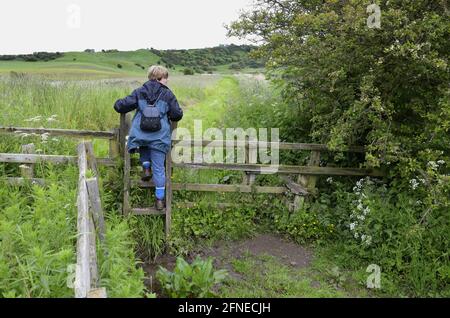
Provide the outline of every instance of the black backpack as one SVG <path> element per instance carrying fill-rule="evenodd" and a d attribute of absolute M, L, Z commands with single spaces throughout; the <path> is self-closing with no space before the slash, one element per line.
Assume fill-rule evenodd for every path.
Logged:
<path fill-rule="evenodd" d="M 160 130 L 161 128 L 161 118 L 162 118 L 159 110 L 157 106 L 156 106 L 158 101 L 162 94 L 163 93 L 161 93 L 153 104 L 147 102 L 147 105 L 141 109 L 141 113 L 142 113 L 140 124 L 140 128 L 142 131 L 151 132 L 155 132 Z"/>

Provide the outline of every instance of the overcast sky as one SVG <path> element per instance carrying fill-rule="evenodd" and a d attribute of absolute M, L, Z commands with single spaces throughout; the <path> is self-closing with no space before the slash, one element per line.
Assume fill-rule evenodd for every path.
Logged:
<path fill-rule="evenodd" d="M 153 47 L 159 49 L 200 48 L 232 43 L 245 43 L 235 38 L 227 38 L 224 25 L 236 19 L 240 10 L 249 8 L 253 1 L 249 0 L 0 0 L 0 54 L 31 53 L 37 51 L 79 51 L 89 48 L 98 50 L 105 49 L 131 50 Z"/>

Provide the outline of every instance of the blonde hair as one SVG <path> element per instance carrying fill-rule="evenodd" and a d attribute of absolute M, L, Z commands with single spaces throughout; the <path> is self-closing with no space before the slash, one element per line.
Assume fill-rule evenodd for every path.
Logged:
<path fill-rule="evenodd" d="M 168 71 L 165 67 L 158 65 L 154 65 L 150 67 L 148 71 L 148 79 L 151 80 L 156 80 L 167 79 L 169 74 L 168 75 Z"/>

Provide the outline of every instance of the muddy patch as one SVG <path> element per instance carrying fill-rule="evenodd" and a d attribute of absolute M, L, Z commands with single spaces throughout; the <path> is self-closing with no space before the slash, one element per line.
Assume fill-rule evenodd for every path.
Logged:
<path fill-rule="evenodd" d="M 309 266 L 313 255 L 311 251 L 303 247 L 274 234 L 260 234 L 252 238 L 241 241 L 233 242 L 218 242 L 211 247 L 205 247 L 192 254 L 185 258 L 189 263 L 198 256 L 202 258 L 212 257 L 214 261 L 214 267 L 217 269 L 226 269 L 232 278 L 238 279 L 242 278 L 240 274 L 233 271 L 232 260 L 241 258 L 249 254 L 254 256 L 269 255 L 278 258 L 281 263 L 296 268 L 304 268 Z M 172 255 L 162 255 L 156 259 L 155 263 L 147 263 L 142 265 L 147 277 L 146 284 L 148 289 L 161 295 L 161 287 L 155 277 L 156 272 L 160 266 L 172 271 L 176 263 L 176 257 Z"/>

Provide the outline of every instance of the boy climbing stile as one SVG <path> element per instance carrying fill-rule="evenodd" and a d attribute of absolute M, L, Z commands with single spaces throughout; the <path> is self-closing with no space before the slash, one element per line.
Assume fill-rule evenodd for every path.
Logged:
<path fill-rule="evenodd" d="M 160 210 L 164 209 L 165 185 L 165 159 L 166 155 L 171 149 L 171 128 L 170 121 L 177 121 L 181 120 L 183 116 L 183 112 L 179 105 L 175 96 L 167 86 L 168 76 L 168 70 L 160 65 L 150 66 L 148 73 L 148 81 L 141 87 L 135 90 L 128 96 L 115 102 L 114 109 L 119 113 L 127 113 L 136 109 L 136 112 L 132 120 L 131 126 L 127 143 L 127 150 L 130 154 L 139 152 L 143 171 L 142 181 L 149 181 L 152 177 L 150 171 L 150 167 L 153 173 L 153 181 L 155 185 L 156 204 L 156 208 Z"/>

